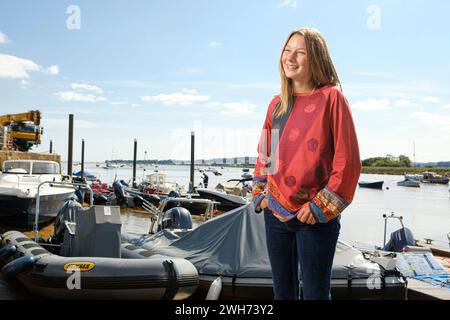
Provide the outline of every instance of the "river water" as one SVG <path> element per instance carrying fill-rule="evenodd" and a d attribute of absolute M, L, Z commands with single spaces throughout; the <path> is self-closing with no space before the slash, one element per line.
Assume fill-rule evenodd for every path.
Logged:
<path fill-rule="evenodd" d="M 450 194 L 448 185 L 440 185 L 422 184 L 420 188 L 397 187 L 397 181 L 403 180 L 403 176 L 362 174 L 360 180 L 369 181 L 384 180 L 383 190 L 374 190 L 357 187 L 354 201 L 343 213 L 341 221 L 341 232 L 340 239 L 351 244 L 383 245 L 384 220 L 382 215 L 394 213 L 402 216 L 405 227 L 411 229 L 416 239 L 432 238 L 436 245 L 449 246 L 447 235 L 450 231 Z M 189 181 L 189 166 L 167 166 L 150 166 L 138 168 L 136 174 L 138 183 L 147 174 L 151 173 L 155 170 L 167 172 L 169 182 L 177 182 L 187 188 Z M 85 170 L 95 175 L 104 182 L 111 183 L 116 178 L 128 181 L 132 179 L 132 168 L 128 167 L 113 169 L 104 169 L 94 163 L 86 163 Z M 150 223 L 149 217 L 142 214 L 127 213 L 122 215 L 122 231 L 133 233 L 147 233 Z M 209 180 L 209 188 L 213 188 L 221 181 L 240 178 L 243 172 L 241 168 L 215 167 L 221 172 L 223 176 L 215 176 L 212 172 L 208 172 Z M 18 283 L 9 284 L 0 279 L 0 299 L 10 299 L 25 298 L 30 297 Z M 388 239 L 390 233 L 400 227 L 398 220 L 389 219 L 387 226 Z M 197 186 L 201 181 L 201 174 L 197 169 L 194 180 Z M 76 166 L 74 172 L 80 169 Z M 65 172 L 64 163 L 62 172 Z"/>

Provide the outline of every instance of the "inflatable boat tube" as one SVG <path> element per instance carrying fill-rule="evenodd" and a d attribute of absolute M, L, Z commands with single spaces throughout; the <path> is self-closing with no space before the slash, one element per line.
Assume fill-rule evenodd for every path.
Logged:
<path fill-rule="evenodd" d="M 13 245 L 17 247 L 17 252 L 13 261 L 17 261 L 21 257 L 32 257 L 35 262 L 31 268 L 28 264 L 15 273 L 23 285 L 32 293 L 46 298 L 57 299 L 185 299 L 194 294 L 199 282 L 198 273 L 193 264 L 183 258 L 170 258 L 160 256 L 148 259 L 131 259 L 88 257 L 63 257 L 51 253 L 18 231 L 11 231 L 4 234 L 3 245 Z M 18 265 L 25 264 L 23 259 Z M 12 270 L 10 275 L 15 274 Z"/>

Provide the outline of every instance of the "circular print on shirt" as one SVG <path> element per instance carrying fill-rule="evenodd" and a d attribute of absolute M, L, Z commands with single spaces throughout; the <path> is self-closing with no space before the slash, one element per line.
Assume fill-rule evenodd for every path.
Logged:
<path fill-rule="evenodd" d="M 307 202 L 309 197 L 308 192 L 304 189 L 300 189 L 298 192 L 288 198 L 293 203 L 297 205 L 302 205 Z"/>
<path fill-rule="evenodd" d="M 296 183 L 296 178 L 293 176 L 289 176 L 285 178 L 284 181 L 286 185 L 286 186 L 291 187 L 295 185 Z"/>
<path fill-rule="evenodd" d="M 318 147 L 318 143 L 319 144 L 317 139 L 311 138 L 313 139 L 310 139 L 307 143 L 308 150 L 312 152 L 316 151 Z"/>
<path fill-rule="evenodd" d="M 311 113 L 315 111 L 317 107 L 315 104 L 311 104 L 307 106 L 304 109 L 305 112 L 307 113 Z"/>
<path fill-rule="evenodd" d="M 293 128 L 295 129 L 290 130 L 288 137 L 288 140 L 291 142 L 293 142 L 297 140 L 299 136 L 300 132 L 301 131 L 297 128 Z"/>

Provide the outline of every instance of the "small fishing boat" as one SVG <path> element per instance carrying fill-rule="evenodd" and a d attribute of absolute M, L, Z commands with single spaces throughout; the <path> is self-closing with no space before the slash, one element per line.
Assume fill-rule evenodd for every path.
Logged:
<path fill-rule="evenodd" d="M 422 177 L 421 182 L 427 183 L 440 184 L 448 184 L 450 180 L 448 177 L 444 177 L 433 172 L 424 172 Z"/>
<path fill-rule="evenodd" d="M 399 186 L 410 187 L 420 187 L 420 182 L 416 180 L 408 179 L 410 178 L 406 178 L 402 181 L 397 182 L 398 187 Z"/>
<path fill-rule="evenodd" d="M 384 181 L 369 182 L 361 181 L 357 183 L 359 184 L 358 185 L 363 188 L 378 189 L 382 189 L 382 188 Z"/>

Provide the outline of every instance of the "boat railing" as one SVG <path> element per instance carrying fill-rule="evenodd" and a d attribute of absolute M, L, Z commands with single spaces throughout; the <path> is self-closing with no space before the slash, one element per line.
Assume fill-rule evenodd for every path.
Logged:
<path fill-rule="evenodd" d="M 39 222 L 40 204 L 40 189 L 42 185 L 48 184 L 52 187 L 76 189 L 78 187 L 82 187 L 88 189 L 90 192 L 90 207 L 92 207 L 94 202 L 93 193 L 92 189 L 89 185 L 82 183 L 66 182 L 44 181 L 39 184 L 37 188 L 36 199 L 35 211 L 34 234 L 34 241 L 38 243 L 38 226 Z"/>
<path fill-rule="evenodd" d="M 392 211 L 390 215 L 383 214 L 383 218 L 385 219 L 384 228 L 384 232 L 383 249 L 386 245 L 387 225 L 387 220 L 391 218 L 392 219 L 398 219 L 403 229 L 404 227 L 403 222 L 403 218 L 402 216 L 398 216 L 393 213 Z"/>

